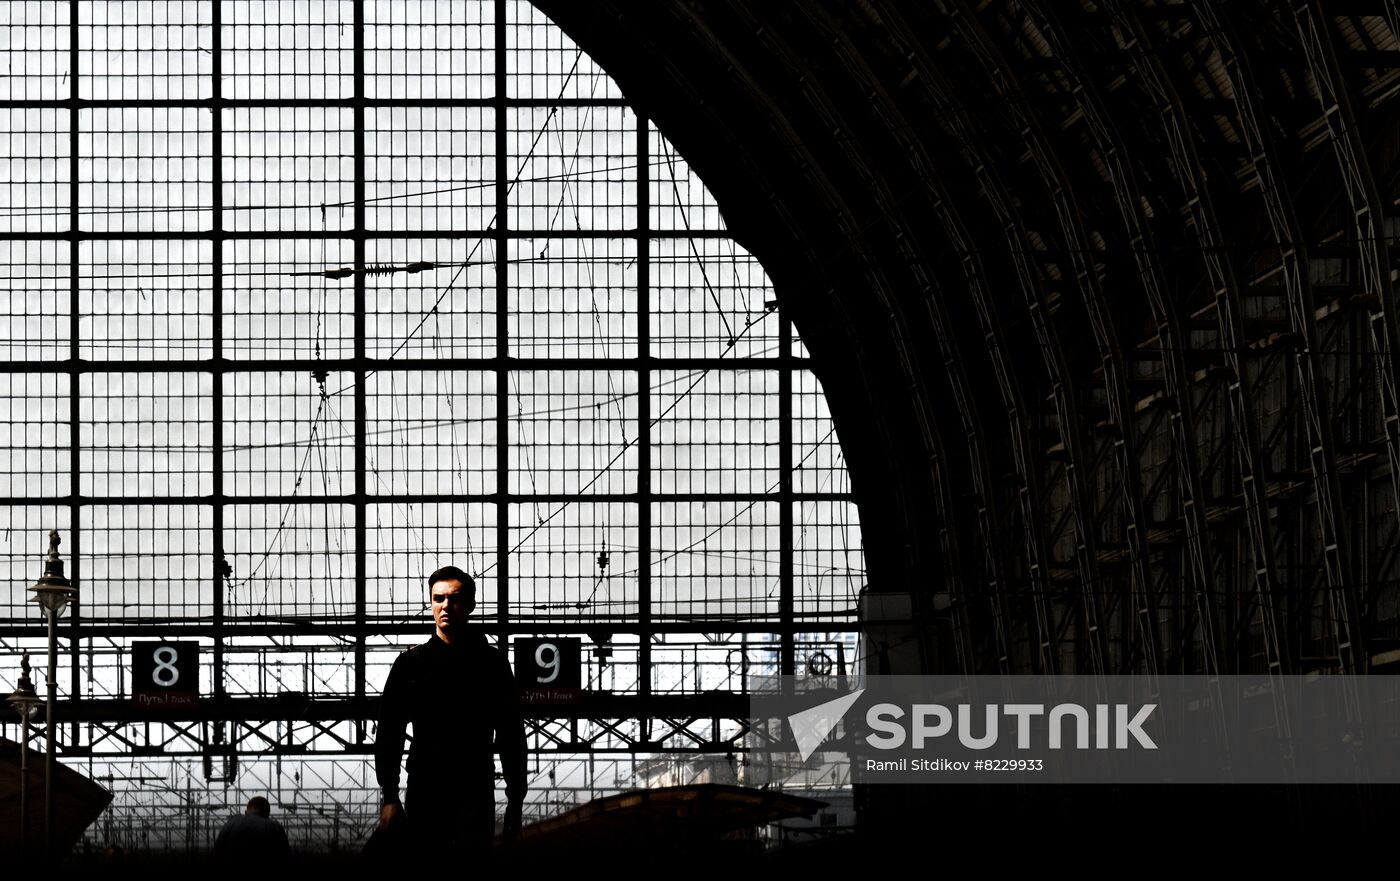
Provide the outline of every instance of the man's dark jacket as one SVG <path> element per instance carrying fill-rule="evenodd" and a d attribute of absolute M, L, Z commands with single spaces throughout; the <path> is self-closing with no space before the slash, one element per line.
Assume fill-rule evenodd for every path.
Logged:
<path fill-rule="evenodd" d="M 499 751 L 508 800 L 523 800 L 526 790 L 526 744 L 514 680 L 504 653 L 490 645 L 480 632 L 466 631 L 447 644 L 434 634 L 427 642 L 401 653 L 393 664 L 383 692 L 375 753 L 377 778 L 385 803 L 398 799 L 406 725 L 413 724 L 413 737 L 407 762 L 410 807 L 417 796 L 489 792 L 494 789 L 493 753 Z"/>

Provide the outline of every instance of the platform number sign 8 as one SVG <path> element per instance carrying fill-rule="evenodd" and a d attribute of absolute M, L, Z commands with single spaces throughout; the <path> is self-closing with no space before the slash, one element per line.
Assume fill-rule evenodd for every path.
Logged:
<path fill-rule="evenodd" d="M 581 686 L 581 641 L 577 638 L 549 637 L 517 637 L 514 641 L 514 673 L 522 701 L 529 703 L 549 703 L 570 702 L 578 699 Z"/>
<path fill-rule="evenodd" d="M 155 667 L 152 673 L 152 678 L 156 685 L 165 688 L 175 687 L 179 680 L 179 671 L 175 663 L 178 658 L 178 654 L 174 647 L 167 645 L 162 645 L 154 649 L 152 656 L 155 663 Z"/>
<path fill-rule="evenodd" d="M 189 706 L 197 702 L 200 688 L 199 682 L 198 643 L 187 641 L 157 641 L 153 642 L 136 642 L 131 644 L 132 674 L 132 699 L 138 706 L 152 709 Z"/>

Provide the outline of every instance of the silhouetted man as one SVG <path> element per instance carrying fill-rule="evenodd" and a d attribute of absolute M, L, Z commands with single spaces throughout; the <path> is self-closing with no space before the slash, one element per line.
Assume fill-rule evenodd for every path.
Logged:
<path fill-rule="evenodd" d="M 526 782 L 526 748 L 515 683 L 504 653 L 491 646 L 480 631 L 469 629 L 466 621 L 475 607 L 475 582 L 455 565 L 436 570 L 427 580 L 435 631 L 427 642 L 401 653 L 394 663 L 384 687 L 375 753 L 377 777 L 383 796 L 378 830 L 401 838 L 405 819 L 413 848 L 426 861 L 445 861 L 489 852 L 495 834 L 494 752 L 500 753 L 507 799 L 503 839 L 511 842 L 519 832 Z M 413 740 L 408 754 L 406 806 L 399 801 L 400 768 L 407 724 L 413 725 Z"/>
<path fill-rule="evenodd" d="M 213 852 L 225 867 L 232 865 L 252 868 L 279 865 L 286 862 L 290 854 L 288 839 L 280 823 L 270 818 L 270 803 L 260 795 L 249 800 L 244 814 L 232 817 L 225 823 L 216 840 Z"/>

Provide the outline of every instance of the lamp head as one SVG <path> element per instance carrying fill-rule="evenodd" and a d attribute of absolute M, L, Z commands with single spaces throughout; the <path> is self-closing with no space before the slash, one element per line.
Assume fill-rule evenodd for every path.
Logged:
<path fill-rule="evenodd" d="M 68 603 L 77 598 L 77 592 L 64 575 L 64 564 L 58 553 L 60 538 L 56 529 L 49 532 L 49 546 L 43 573 L 35 584 L 30 590 L 34 592 L 36 601 L 47 611 L 52 613 L 56 616 L 61 614 Z"/>
<path fill-rule="evenodd" d="M 21 674 L 16 690 L 5 700 L 23 720 L 32 720 L 36 718 L 43 702 L 37 695 L 30 677 L 30 668 L 29 657 L 27 653 L 22 658 Z"/>

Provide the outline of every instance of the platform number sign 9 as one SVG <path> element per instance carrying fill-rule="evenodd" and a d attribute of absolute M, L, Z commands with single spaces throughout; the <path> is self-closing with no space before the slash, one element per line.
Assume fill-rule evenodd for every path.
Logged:
<path fill-rule="evenodd" d="M 167 708 L 194 705 L 198 700 L 200 688 L 199 678 L 198 643 L 187 641 L 147 641 L 131 643 L 132 699 L 138 706 L 148 708 Z"/>
<path fill-rule="evenodd" d="M 577 638 L 545 637 L 517 637 L 514 641 L 514 674 L 523 703 L 566 703 L 578 700 L 581 689 L 581 641 Z"/>

